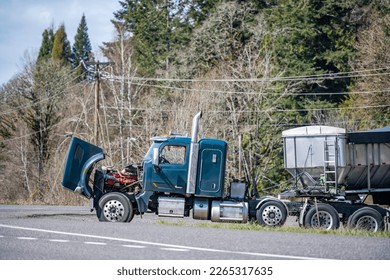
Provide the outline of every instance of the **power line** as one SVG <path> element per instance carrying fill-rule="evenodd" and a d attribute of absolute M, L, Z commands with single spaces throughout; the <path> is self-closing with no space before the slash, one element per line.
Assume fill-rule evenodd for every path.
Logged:
<path fill-rule="evenodd" d="M 334 126 L 334 125 L 357 124 L 361 123 L 362 121 L 361 120 L 357 120 L 351 121 L 347 120 L 349 121 L 323 121 L 319 122 L 293 123 L 290 122 L 286 123 L 263 123 L 259 125 L 255 124 L 247 124 L 243 123 L 239 124 L 220 124 L 219 123 L 218 128 L 231 128 L 232 126 L 237 127 L 251 128 L 264 127 L 287 127 L 308 126 L 329 125 Z M 120 124 L 108 123 L 107 125 L 110 127 L 120 127 L 118 126 L 126 127 L 126 125 Z M 370 120 L 371 123 L 380 123 L 386 121 L 390 121 L 390 119 L 384 119 L 382 120 Z M 146 123 L 145 125 L 139 124 L 132 124 L 131 127 L 146 128 Z"/>
<path fill-rule="evenodd" d="M 274 108 L 255 110 L 234 110 L 236 111 L 230 110 L 209 110 L 206 112 L 213 113 L 252 113 L 275 112 L 299 112 L 322 111 L 337 111 L 362 109 L 385 108 L 390 107 L 390 103 L 389 105 L 374 105 L 366 106 L 338 108 L 318 108 L 296 109 L 280 109 Z M 114 106 L 104 106 L 101 108 L 110 109 L 120 109 L 132 111 L 141 111 L 164 112 L 169 112 L 188 111 L 185 109 L 175 109 L 153 108 L 129 108 L 125 107 L 121 108 Z"/>
<path fill-rule="evenodd" d="M 220 94 L 231 94 L 254 95 L 259 95 L 263 96 L 270 95 L 280 95 L 284 94 L 286 96 L 322 96 L 345 95 L 356 95 L 388 93 L 390 92 L 390 89 L 387 89 L 375 91 L 365 91 L 343 92 L 319 92 L 315 93 L 305 92 L 300 93 L 294 92 L 254 92 L 232 91 L 211 90 L 203 89 L 199 89 L 187 88 L 167 86 L 157 85 L 146 84 L 132 83 L 133 85 L 137 85 L 151 87 L 167 89 L 176 90 L 196 92 L 200 92 Z"/>
<path fill-rule="evenodd" d="M 323 79 L 343 79 L 347 78 L 370 77 L 386 75 L 390 75 L 390 72 L 378 73 L 369 73 L 372 72 L 386 71 L 390 69 L 390 68 L 379 68 L 377 69 L 371 69 L 346 72 L 331 73 L 311 75 L 295 76 L 285 76 L 266 78 L 238 78 L 216 79 L 191 79 L 169 78 L 159 78 L 137 77 L 131 77 L 131 81 L 144 81 L 167 82 L 195 82 L 199 83 L 206 82 L 264 82 L 271 83 L 281 81 L 309 81 Z M 107 73 L 101 78 L 116 80 L 128 80 L 127 78 L 120 76 L 111 75 Z"/>

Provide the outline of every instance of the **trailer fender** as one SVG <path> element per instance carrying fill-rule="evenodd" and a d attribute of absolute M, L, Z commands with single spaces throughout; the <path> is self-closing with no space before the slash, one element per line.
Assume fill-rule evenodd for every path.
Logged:
<path fill-rule="evenodd" d="M 258 210 L 265 202 L 270 201 L 277 201 L 282 203 L 285 208 L 288 214 L 289 210 L 287 204 L 282 200 L 272 197 L 263 197 L 265 198 L 261 199 L 259 203 L 257 204 L 255 209 Z"/>

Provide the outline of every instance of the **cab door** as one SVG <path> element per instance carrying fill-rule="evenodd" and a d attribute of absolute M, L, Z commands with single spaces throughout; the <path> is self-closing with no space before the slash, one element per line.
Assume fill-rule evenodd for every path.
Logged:
<path fill-rule="evenodd" d="M 154 189 L 163 192 L 177 193 L 181 194 L 185 194 L 186 190 L 187 179 L 188 171 L 188 164 L 187 160 L 189 151 L 189 147 L 186 145 L 168 144 L 164 144 L 160 147 L 159 154 L 159 163 L 158 168 L 155 168 L 152 178 L 152 182 Z"/>

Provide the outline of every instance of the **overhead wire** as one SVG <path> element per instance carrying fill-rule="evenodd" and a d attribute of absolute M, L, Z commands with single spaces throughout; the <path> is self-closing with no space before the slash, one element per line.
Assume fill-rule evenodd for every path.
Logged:
<path fill-rule="evenodd" d="M 273 112 L 296 112 L 317 111 L 321 111 L 344 110 L 354 110 L 358 109 L 379 108 L 383 108 L 390 107 L 390 104 L 386 105 L 373 105 L 353 107 L 323 108 L 318 108 L 296 109 L 283 109 L 273 108 L 254 110 L 235 110 L 234 113 L 252 113 Z M 170 112 L 187 111 L 187 109 L 177 110 L 179 109 L 167 109 L 159 107 L 150 108 L 119 108 L 115 106 L 105 106 L 100 108 L 111 109 L 124 109 L 134 111 L 141 111 L 164 112 Z M 231 113 L 234 111 L 228 110 L 209 110 L 206 112 L 215 113 Z"/>
<path fill-rule="evenodd" d="M 144 77 L 139 77 L 135 76 L 130 79 L 133 81 L 145 81 L 168 82 L 196 82 L 200 83 L 205 82 L 267 82 L 290 81 L 308 81 L 322 79 L 343 79 L 347 78 L 368 77 L 378 76 L 385 75 L 390 75 L 390 72 L 378 73 L 369 73 L 372 72 L 376 72 L 390 70 L 389 66 L 383 68 L 360 70 L 352 71 L 348 72 L 328 73 L 311 75 L 293 76 L 281 76 L 258 78 L 237 78 L 215 79 L 192 79 L 170 78 Z M 103 73 L 102 78 L 110 79 L 115 80 L 127 80 L 127 78 L 121 76 L 111 75 L 107 73 Z"/>
<path fill-rule="evenodd" d="M 189 88 L 177 87 L 158 85 L 131 83 L 134 85 L 145 86 L 149 87 L 167 89 L 185 91 L 196 92 L 200 92 L 220 94 L 231 94 L 254 95 L 260 95 L 264 96 L 269 95 L 279 95 L 283 94 L 287 96 L 322 96 L 349 95 L 360 95 L 369 94 L 386 93 L 390 93 L 390 89 L 379 90 L 371 91 L 362 91 L 340 92 L 300 92 L 302 93 L 294 92 L 260 92 L 228 91 L 215 90 L 203 89 L 199 89 Z"/>

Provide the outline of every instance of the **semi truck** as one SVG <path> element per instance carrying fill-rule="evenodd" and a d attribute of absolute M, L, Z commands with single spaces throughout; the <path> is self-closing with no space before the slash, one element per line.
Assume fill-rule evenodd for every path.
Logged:
<path fill-rule="evenodd" d="M 390 127 L 378 132 L 382 138 L 378 139 L 368 132 L 362 136 L 358 133 L 347 134 L 343 129 L 321 126 L 303 127 L 283 131 L 285 168 L 293 177 L 295 182 L 289 192 L 282 193 L 278 196 L 264 196 L 252 195 L 247 182 L 236 180 L 226 182 L 226 169 L 228 144 L 224 140 L 207 138 L 199 139 L 199 123 L 203 113 L 199 112 L 193 118 L 191 136 L 175 134 L 153 137 L 151 146 L 140 164 L 127 166 L 121 171 L 101 165 L 97 168 L 97 163 L 105 159 L 106 155 L 103 149 L 77 137 L 73 136 L 67 153 L 62 184 L 64 188 L 90 199 L 91 209 L 95 209 L 98 221 L 117 222 L 130 222 L 135 215 L 141 216 L 151 212 L 163 217 L 187 217 L 191 215 L 193 219 L 208 220 L 215 222 L 243 222 L 254 221 L 264 226 L 282 226 L 289 215 L 295 216 L 300 226 L 328 229 L 337 229 L 341 224 L 353 228 L 360 228 L 372 231 L 384 230 L 389 222 L 390 211 L 385 207 L 377 204 L 390 205 Z M 374 204 L 367 204 L 364 200 L 368 195 L 372 196 Z"/>

